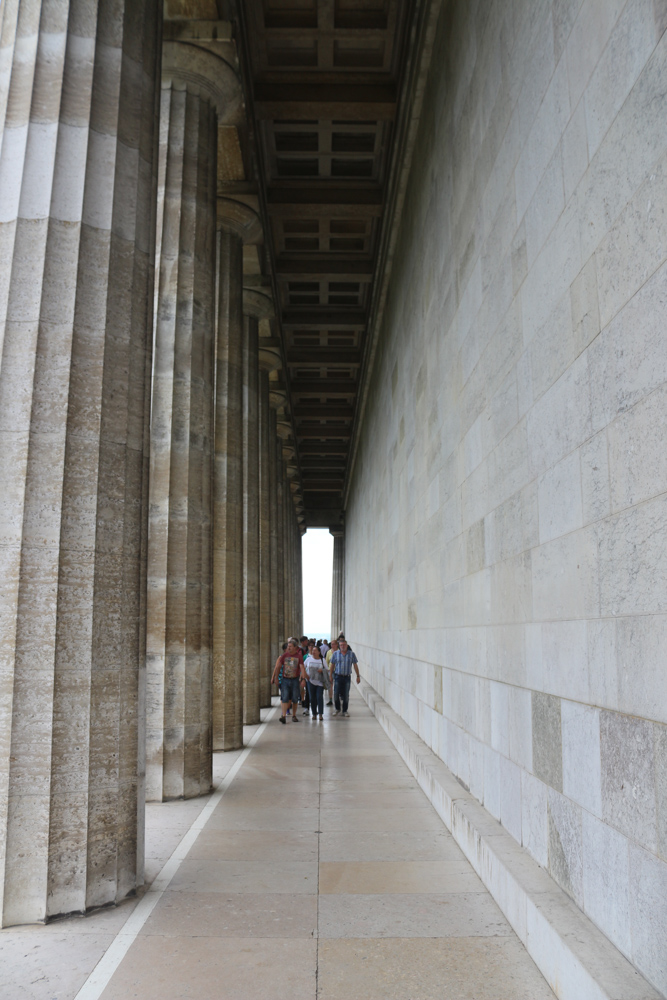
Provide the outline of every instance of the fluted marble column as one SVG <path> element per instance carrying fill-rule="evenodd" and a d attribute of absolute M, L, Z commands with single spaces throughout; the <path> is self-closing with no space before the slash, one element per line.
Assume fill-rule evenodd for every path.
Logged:
<path fill-rule="evenodd" d="M 285 632 L 293 635 L 294 625 L 291 606 L 291 587 L 293 548 L 290 527 L 290 517 L 291 497 L 287 472 L 287 463 L 283 444 L 283 529 L 284 535 L 283 586 Z"/>
<path fill-rule="evenodd" d="M 302 552 L 302 542 L 303 536 L 300 523 L 298 525 L 298 557 L 297 600 L 297 610 L 299 626 L 299 630 L 303 632 L 303 575 Z"/>
<path fill-rule="evenodd" d="M 342 529 L 329 529 L 334 538 L 332 597 L 332 609 L 331 634 L 334 639 L 344 628 L 344 621 L 345 613 L 344 604 L 345 570 L 345 546 L 344 533 Z"/>
<path fill-rule="evenodd" d="M 260 722 L 260 586 L 259 489 L 259 416 L 258 317 L 250 313 L 246 295 L 243 305 L 247 312 L 244 318 L 243 367 L 243 659 L 244 725 L 254 725 Z"/>
<path fill-rule="evenodd" d="M 269 400 L 270 407 L 268 417 L 269 430 L 268 432 L 269 502 L 270 580 L 270 622 L 271 654 L 272 666 L 280 652 L 283 639 L 280 628 L 279 611 L 279 575 L 278 571 L 279 547 L 279 537 L 277 495 L 277 478 L 278 474 L 277 460 L 276 412 L 271 403 L 272 398 L 270 393 Z"/>
<path fill-rule="evenodd" d="M 219 299 L 214 472 L 213 687 L 213 748 L 217 750 L 236 749 L 243 744 L 243 584 L 242 359 L 243 320 L 242 313 L 242 239 L 231 229 L 222 229 L 219 235 Z"/>
<path fill-rule="evenodd" d="M 213 750 L 233 750 L 243 745 L 243 337 L 243 241 L 256 241 L 262 237 L 259 219 L 251 209 L 241 203 L 218 199 L 219 261 L 217 355 L 215 419 L 213 530 Z"/>
<path fill-rule="evenodd" d="M 153 289 L 157 130 L 156 86 L 162 5 L 156 0 L 44 0 L 3 6 L 6 29 L 13 9 L 16 30 L 2 35 L 0 105 L 0 481 L 3 498 L 0 553 L 0 816 L 2 925 L 25 923 L 112 903 L 129 894 L 142 880 L 143 757 L 140 707 L 145 651 L 145 572 L 148 415 Z"/>
<path fill-rule="evenodd" d="M 280 366 L 280 354 L 278 342 L 268 338 L 260 337 L 259 346 L 259 570 L 259 599 L 260 617 L 259 626 L 260 648 L 260 707 L 268 707 L 271 703 L 271 675 L 278 648 L 273 619 L 275 596 L 272 591 L 273 581 L 272 568 L 271 499 L 272 495 L 271 444 L 276 431 L 272 429 L 269 389 L 269 373 Z"/>
<path fill-rule="evenodd" d="M 275 506 L 276 516 L 276 552 L 277 566 L 276 595 L 278 613 L 277 618 L 279 641 L 279 647 L 288 637 L 286 630 L 288 626 L 285 619 L 285 599 L 284 582 L 285 572 L 284 565 L 286 554 L 284 516 L 284 474 L 282 452 L 282 443 L 279 437 L 275 440 L 276 492 Z"/>
<path fill-rule="evenodd" d="M 211 494 L 212 416 L 215 267 L 217 114 L 207 97 L 192 92 L 172 79 L 163 86 L 160 131 L 160 199 L 162 213 L 158 229 L 161 236 L 152 408 L 148 578 L 147 691 L 147 799 L 154 800 L 194 796 L 210 790 L 212 774 L 211 737 Z"/>

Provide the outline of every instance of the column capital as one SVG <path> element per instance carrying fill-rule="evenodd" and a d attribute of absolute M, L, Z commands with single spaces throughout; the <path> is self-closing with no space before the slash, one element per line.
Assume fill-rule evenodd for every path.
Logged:
<path fill-rule="evenodd" d="M 263 291 L 253 288 L 244 287 L 243 292 L 243 313 L 259 320 L 273 317 L 275 313 L 272 296 Z"/>
<path fill-rule="evenodd" d="M 260 370 L 269 373 L 277 370 L 282 367 L 282 360 L 280 348 L 280 341 L 276 338 L 265 338 L 260 336 L 259 343 L 258 357 Z"/>
<path fill-rule="evenodd" d="M 208 98 L 216 109 L 219 125 L 234 125 L 242 123 L 244 112 L 241 82 L 235 70 L 228 62 L 206 49 L 191 43 L 164 40 L 163 44 L 162 61 L 162 86 L 180 85 L 195 93 Z"/>
<path fill-rule="evenodd" d="M 243 202 L 227 197 L 217 197 L 217 224 L 219 229 L 224 229 L 232 232 L 239 236 L 244 244 L 260 244 L 263 240 L 263 231 L 260 218 L 253 208 Z"/>
<path fill-rule="evenodd" d="M 292 434 L 292 428 L 291 423 L 283 418 L 278 418 L 276 431 L 279 437 L 284 441 L 290 438 Z"/>
<path fill-rule="evenodd" d="M 335 538 L 340 537 L 344 537 L 345 532 L 343 527 L 339 526 L 331 527 L 329 529 L 330 534 Z"/>

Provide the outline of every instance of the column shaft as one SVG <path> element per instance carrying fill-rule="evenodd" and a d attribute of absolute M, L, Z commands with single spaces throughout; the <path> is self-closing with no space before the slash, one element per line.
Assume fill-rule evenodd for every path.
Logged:
<path fill-rule="evenodd" d="M 272 639 L 271 548 L 270 513 L 270 457 L 269 453 L 270 433 L 270 417 L 268 373 L 260 368 L 259 375 L 259 574 L 259 605 L 260 611 L 259 628 L 260 684 L 260 707 L 268 707 L 271 703 L 271 689 L 270 680 L 273 666 L 272 659 L 273 646 Z"/>
<path fill-rule="evenodd" d="M 242 297 L 243 261 L 241 236 L 224 228 L 219 235 L 219 297 L 214 464 L 213 545 L 213 750 L 232 750 L 243 745 L 243 505 L 242 336 L 243 330 Z"/>
<path fill-rule="evenodd" d="M 282 441 L 276 437 L 275 442 L 276 464 L 276 516 L 277 538 L 277 586 L 276 590 L 278 611 L 278 636 L 279 648 L 288 637 L 286 633 L 284 576 L 285 546 L 284 513 L 283 509 L 284 487 L 282 448 Z"/>
<path fill-rule="evenodd" d="M 169 86 L 162 90 L 161 129 L 161 178 L 164 171 L 159 277 L 153 386 L 148 574 L 147 717 L 147 797 L 152 800 L 195 796 L 211 788 L 210 540 L 214 297 L 215 283 L 216 173 L 217 118 L 208 101 L 187 91 Z"/>
<path fill-rule="evenodd" d="M 331 635 L 335 638 L 344 627 L 344 536 L 338 529 L 334 537 L 333 571 L 332 588 L 332 608 Z"/>
<path fill-rule="evenodd" d="M 155 0 L 101 0 L 97 3 L 48 1 L 19 4 L 0 155 L 0 291 L 0 479 L 5 499 L 0 550 L 0 767 L 3 925 L 23 923 L 115 902 L 141 882 L 143 791 L 140 702 L 144 680 L 147 429 L 153 290 L 157 122 L 156 79 L 159 56 L 161 5 Z"/>
<path fill-rule="evenodd" d="M 259 564 L 259 415 L 258 320 L 252 316 L 244 316 L 243 364 L 243 541 L 243 618 L 244 628 L 243 643 L 244 723 L 251 726 L 260 722 L 260 645 Z"/>
<path fill-rule="evenodd" d="M 272 667 L 281 650 L 282 636 L 279 609 L 279 530 L 278 507 L 276 410 L 271 408 L 269 412 L 269 440 L 268 444 L 269 464 L 269 510 L 270 524 L 269 528 L 270 538 L 270 589 L 271 593 L 270 610 L 271 619 L 270 624 L 271 646 L 270 656 Z"/>
<path fill-rule="evenodd" d="M 290 588 L 291 568 L 292 548 L 290 534 L 289 508 L 291 504 L 289 485 L 286 470 L 286 462 L 281 450 L 282 486 L 283 505 L 282 509 L 283 517 L 284 557 L 282 562 L 283 576 L 283 609 L 285 633 L 292 635 L 294 626 L 291 616 L 290 599 Z"/>

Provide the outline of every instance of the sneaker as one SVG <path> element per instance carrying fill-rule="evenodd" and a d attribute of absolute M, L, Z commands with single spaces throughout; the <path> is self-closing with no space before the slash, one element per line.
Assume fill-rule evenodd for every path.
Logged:
<path fill-rule="evenodd" d="M 319 717 L 319 721 L 323 721 L 323 715 L 320 715 Z"/>
<path fill-rule="evenodd" d="M 309 715 L 309 711 L 307 709 L 302 712 L 303 716 L 305 716 Z"/>
<path fill-rule="evenodd" d="M 342 713 L 343 715 L 343 717 L 349 717 L 349 712 L 346 711 Z"/>
<path fill-rule="evenodd" d="M 339 715 L 340 714 L 340 710 L 336 709 L 333 714 L 334 717 Z"/>
<path fill-rule="evenodd" d="M 283 724 L 286 724 L 286 718 L 285 716 L 281 716 L 279 721 Z"/>
<path fill-rule="evenodd" d="M 333 702 L 334 701 L 330 700 L 326 703 L 327 705 L 328 706 L 333 706 Z"/>
<path fill-rule="evenodd" d="M 292 720 L 294 722 L 298 722 L 299 720 L 297 716 L 295 715 L 293 715 Z"/>

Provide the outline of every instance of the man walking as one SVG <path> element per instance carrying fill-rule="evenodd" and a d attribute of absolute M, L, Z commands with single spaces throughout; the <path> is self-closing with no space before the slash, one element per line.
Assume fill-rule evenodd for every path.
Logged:
<path fill-rule="evenodd" d="M 350 650 L 346 641 L 342 638 L 339 643 L 339 649 L 332 653 L 330 662 L 332 675 L 334 679 L 334 693 L 335 709 L 334 716 L 341 714 L 341 707 L 343 717 L 349 717 L 348 707 L 352 668 L 356 671 L 356 682 L 360 684 L 360 677 L 357 658 L 354 652 Z"/>
<path fill-rule="evenodd" d="M 333 694 L 333 690 L 331 660 L 333 653 L 339 649 L 338 640 L 334 639 L 331 642 L 330 647 L 324 658 L 327 666 L 326 679 L 328 694 L 327 706 L 332 706 L 333 702 L 332 698 Z"/>
<path fill-rule="evenodd" d="M 290 637 L 287 644 L 287 649 L 276 661 L 271 681 L 276 685 L 280 675 L 281 705 L 282 712 L 279 722 L 286 724 L 290 702 L 293 710 L 292 722 L 298 722 L 297 713 L 299 695 L 300 681 L 305 685 L 306 678 L 303 659 L 296 639 Z"/>

